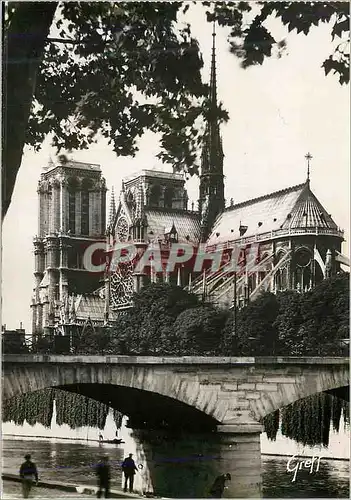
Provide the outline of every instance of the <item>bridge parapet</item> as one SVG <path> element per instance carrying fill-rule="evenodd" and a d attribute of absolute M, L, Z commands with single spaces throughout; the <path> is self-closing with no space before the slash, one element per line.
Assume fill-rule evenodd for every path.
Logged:
<path fill-rule="evenodd" d="M 3 363 L 61 363 L 104 364 L 159 365 L 244 365 L 282 365 L 286 364 L 291 365 L 349 365 L 350 361 L 348 357 L 272 357 L 268 356 L 262 357 L 216 357 L 194 356 L 172 357 L 108 355 L 58 355 L 36 354 L 5 354 L 3 357 Z"/>
<path fill-rule="evenodd" d="M 102 400 L 104 391 L 110 390 L 110 400 L 115 398 L 123 407 L 127 389 L 148 395 L 152 394 L 159 399 L 166 398 L 174 405 L 180 403 L 205 415 L 219 425 L 237 425 L 257 427 L 261 419 L 273 411 L 297 400 L 319 392 L 331 390 L 349 385 L 349 359 L 345 357 L 341 358 L 293 357 L 173 357 L 100 356 L 20 355 L 8 355 L 3 356 L 3 398 L 5 399 L 24 393 L 51 387 L 78 387 L 92 391 L 91 397 Z M 121 401 L 122 391 L 125 397 Z M 120 409 L 128 410 L 128 406 Z"/>

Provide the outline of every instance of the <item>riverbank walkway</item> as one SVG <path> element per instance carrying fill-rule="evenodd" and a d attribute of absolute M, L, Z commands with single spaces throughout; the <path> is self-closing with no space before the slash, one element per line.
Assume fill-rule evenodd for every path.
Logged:
<path fill-rule="evenodd" d="M 77 484 L 55 481 L 45 480 L 43 481 L 39 481 L 37 486 L 34 486 L 32 491 L 31 496 L 37 498 L 79 498 L 82 500 L 86 498 L 90 499 L 96 497 L 97 488 L 89 485 Z M 21 483 L 19 476 L 14 474 L 2 474 L 2 499 L 18 499 L 22 498 Z M 140 499 L 147 497 L 137 494 L 125 493 L 121 490 L 112 489 L 110 492 L 110 498 Z"/>

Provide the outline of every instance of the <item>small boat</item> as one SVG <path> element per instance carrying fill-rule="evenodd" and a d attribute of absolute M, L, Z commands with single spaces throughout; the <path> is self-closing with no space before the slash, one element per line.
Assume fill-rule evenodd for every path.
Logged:
<path fill-rule="evenodd" d="M 125 442 L 121 439 L 114 438 L 116 439 L 108 440 L 102 440 L 98 441 L 101 443 L 110 444 L 120 444 Z"/>

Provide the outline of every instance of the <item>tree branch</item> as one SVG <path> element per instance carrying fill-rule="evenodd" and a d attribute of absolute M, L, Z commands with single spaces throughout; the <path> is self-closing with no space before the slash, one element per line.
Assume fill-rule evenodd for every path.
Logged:
<path fill-rule="evenodd" d="M 2 184 L 2 219 L 6 214 L 11 201 L 17 175 L 21 162 L 25 140 L 25 133 L 28 122 L 37 76 L 45 45 L 58 3 L 54 2 L 25 2 L 17 4 L 7 31 L 3 48 L 4 69 L 3 73 L 2 124 L 3 155 Z"/>

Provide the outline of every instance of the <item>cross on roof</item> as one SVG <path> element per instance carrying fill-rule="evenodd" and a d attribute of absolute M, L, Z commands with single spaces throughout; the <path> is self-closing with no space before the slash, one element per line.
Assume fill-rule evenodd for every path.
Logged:
<path fill-rule="evenodd" d="M 305 157 L 307 161 L 307 181 L 311 180 L 310 179 L 310 160 L 314 159 L 313 158 L 313 157 L 309 151 L 305 156 Z"/>

